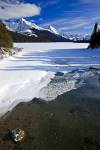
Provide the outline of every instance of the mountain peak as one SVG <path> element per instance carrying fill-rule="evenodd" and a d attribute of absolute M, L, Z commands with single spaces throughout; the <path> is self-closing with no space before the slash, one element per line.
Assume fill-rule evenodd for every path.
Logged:
<path fill-rule="evenodd" d="M 36 24 L 31 22 L 32 21 L 27 21 L 26 19 L 22 18 L 21 17 L 19 24 L 19 30 L 20 28 L 19 32 L 21 30 L 22 31 L 23 30 L 35 28 L 36 29 L 41 30 L 42 28 L 37 25 Z"/>
<path fill-rule="evenodd" d="M 59 34 L 59 33 L 54 27 L 50 25 L 49 28 L 49 30 L 55 34 Z"/>

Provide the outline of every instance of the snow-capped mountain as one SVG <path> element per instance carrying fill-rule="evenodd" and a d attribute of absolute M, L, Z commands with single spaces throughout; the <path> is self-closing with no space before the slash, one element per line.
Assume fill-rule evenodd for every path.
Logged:
<path fill-rule="evenodd" d="M 31 36 L 38 37 L 35 33 L 33 33 L 31 29 L 27 29 L 27 30 L 20 31 L 20 33 L 27 36 Z"/>
<path fill-rule="evenodd" d="M 53 26 L 50 26 L 46 28 L 43 28 L 37 25 L 36 24 L 26 20 L 26 19 L 23 18 L 19 20 L 20 21 L 16 23 L 16 28 L 14 23 L 14 28 L 12 27 L 16 33 L 17 35 L 17 33 L 23 35 L 28 36 L 35 38 L 35 42 L 37 37 L 37 41 L 41 42 L 39 41 L 47 42 L 45 41 L 52 42 L 65 42 L 70 41 L 61 35 L 59 33 Z M 10 27 L 11 29 L 11 24 Z M 32 42 L 32 38 L 31 39 Z M 15 34 L 14 35 L 15 37 Z"/>
<path fill-rule="evenodd" d="M 26 19 L 23 18 L 21 19 L 17 22 L 7 24 L 9 28 L 10 26 L 10 28 L 14 30 L 12 31 L 10 30 L 11 33 L 13 38 L 14 42 L 68 42 L 71 41 L 67 39 L 61 35 L 59 33 L 54 27 L 50 26 L 48 27 L 50 28 L 43 28 L 37 25 L 36 24 L 26 20 Z"/>
<path fill-rule="evenodd" d="M 91 35 L 87 34 L 85 34 L 84 37 L 84 39 L 89 41 L 91 37 Z"/>
<path fill-rule="evenodd" d="M 28 36 L 35 38 L 35 42 L 37 37 L 37 41 L 40 42 L 40 41 L 47 42 L 45 41 L 52 42 L 68 42 L 73 41 L 75 42 L 82 41 L 86 40 L 87 42 L 90 38 L 90 36 L 89 35 L 73 34 L 60 34 L 54 27 L 50 25 L 50 26 L 45 28 L 41 27 L 36 24 L 26 20 L 26 19 L 23 18 L 21 19 L 17 22 L 11 25 L 10 23 L 10 27 L 8 24 L 8 28 L 11 27 L 9 28 L 13 30 L 11 31 L 15 31 L 15 32 L 20 34 L 23 35 Z M 32 42 L 32 38 L 31 39 Z M 14 35 L 15 37 L 15 34 Z"/>
<path fill-rule="evenodd" d="M 44 31 L 48 31 L 57 35 L 59 35 L 59 33 L 54 27 L 50 25 L 49 27 L 45 28 L 40 27 L 34 23 L 31 22 L 26 20 L 27 19 L 21 18 L 19 22 L 17 23 L 16 24 L 16 28 L 14 23 L 14 28 L 12 23 L 12 25 L 10 25 L 10 27 L 9 26 L 8 24 L 7 28 L 12 28 L 17 32 L 21 33 L 19 32 L 24 33 L 24 32 L 27 33 L 32 34 L 30 33 L 34 34 L 33 33 L 31 29 L 35 29 L 40 31 L 40 30 Z"/>
<path fill-rule="evenodd" d="M 63 34 L 63 36 L 70 40 L 75 42 L 80 41 L 89 41 L 90 39 L 90 35 L 88 34 L 75 34 L 65 33 L 67 34 Z"/>
<path fill-rule="evenodd" d="M 5 24 L 7 30 L 12 31 L 14 30 L 4 21 L 1 23 Z"/>
<path fill-rule="evenodd" d="M 41 31 L 41 30 L 44 31 L 48 31 L 54 34 L 59 35 L 59 33 L 54 27 L 50 25 L 48 28 L 44 28 L 40 27 L 34 23 L 30 23 L 32 22 L 25 20 L 27 19 L 22 18 L 19 23 L 17 30 L 17 32 L 26 33 L 30 34 L 28 35 L 33 34 L 32 30 L 30 29 L 35 29 Z"/>
<path fill-rule="evenodd" d="M 8 26 L 6 25 L 7 30 L 12 31 L 14 30 L 12 29 Z"/>
<path fill-rule="evenodd" d="M 38 30 L 40 30 L 44 29 L 38 26 L 34 23 L 32 23 L 23 18 L 22 18 L 19 23 L 19 27 L 21 30 L 22 32 L 23 28 L 29 28 L 27 29 L 31 28 L 29 29 L 34 28 Z"/>
<path fill-rule="evenodd" d="M 59 35 L 59 33 L 54 27 L 50 25 L 48 29 L 49 31 L 55 34 Z"/>

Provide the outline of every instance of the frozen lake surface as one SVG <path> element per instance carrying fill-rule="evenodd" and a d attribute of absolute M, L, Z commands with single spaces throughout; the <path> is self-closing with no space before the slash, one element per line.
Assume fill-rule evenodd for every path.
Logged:
<path fill-rule="evenodd" d="M 88 45 L 89 44 L 73 43 L 26 43 L 18 44 L 20 43 L 15 43 L 15 47 L 19 47 L 24 49 L 20 52 L 12 57 L 7 58 L 0 62 L 0 111 L 1 115 L 14 107 L 19 103 L 24 101 L 26 102 L 31 100 L 35 97 L 40 98 L 42 98 L 47 101 L 52 100 L 59 95 L 63 93 L 79 87 L 84 83 L 82 82 L 77 82 L 80 78 L 84 79 L 84 76 L 90 76 L 93 74 L 91 72 L 83 73 L 82 74 L 75 72 L 74 74 L 68 75 L 68 73 L 72 71 L 86 69 L 92 66 L 92 67 L 96 67 L 100 68 L 100 50 L 93 50 L 87 49 Z M 55 84 L 50 84 L 51 80 L 55 79 L 55 73 L 57 72 L 63 72 L 65 75 L 62 82 L 59 82 Z"/>

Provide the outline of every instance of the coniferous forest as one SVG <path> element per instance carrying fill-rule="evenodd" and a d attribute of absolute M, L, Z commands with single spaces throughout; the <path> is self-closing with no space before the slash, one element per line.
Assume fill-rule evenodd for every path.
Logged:
<path fill-rule="evenodd" d="M 6 27 L 1 21 L 0 24 L 0 47 L 5 47 L 9 48 L 13 46 L 13 41 L 12 37 Z"/>

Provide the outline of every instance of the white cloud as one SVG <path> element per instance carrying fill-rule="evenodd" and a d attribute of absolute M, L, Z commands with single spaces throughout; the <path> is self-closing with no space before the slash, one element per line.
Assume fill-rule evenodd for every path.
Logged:
<path fill-rule="evenodd" d="M 76 32 L 80 30 L 82 32 L 91 32 L 93 27 L 95 23 L 96 22 L 100 23 L 100 16 L 96 13 L 95 15 L 91 15 L 91 19 L 89 19 L 88 15 L 87 17 L 85 16 L 81 16 L 69 18 L 59 18 L 55 20 L 48 21 L 47 23 L 43 22 L 45 23 L 41 24 L 40 25 L 45 27 L 51 25 L 55 27 L 60 31 L 58 32 L 72 32 L 72 31 L 76 33 Z"/>
<path fill-rule="evenodd" d="M 55 20 L 53 20 L 43 24 L 41 24 L 41 26 L 45 26 L 43 27 L 50 25 L 54 26 L 55 27 L 60 31 L 58 32 L 63 32 L 61 33 L 66 32 L 75 32 L 75 33 L 80 30 L 80 32 L 84 33 L 83 32 L 86 31 L 86 33 L 88 32 L 85 30 L 88 30 L 90 29 L 91 30 L 94 24 L 93 25 L 93 20 L 92 19 L 90 20 L 89 21 L 87 17 L 83 17 L 79 16 L 81 17 L 71 18 L 72 19 L 68 18 L 68 19 L 63 18 Z M 87 28 L 89 27 L 89 29 Z"/>
<path fill-rule="evenodd" d="M 16 18 L 27 17 L 32 16 L 39 15 L 41 11 L 41 8 L 34 4 L 26 3 L 20 3 L 19 1 L 11 0 L 0 0 L 0 19 L 7 19 Z"/>
<path fill-rule="evenodd" d="M 42 26 L 46 26 L 51 25 L 56 26 L 62 30 L 67 29 L 67 30 L 74 29 L 87 25 L 88 23 L 87 19 L 82 17 L 78 17 L 74 18 L 70 19 L 71 18 L 67 19 L 63 18 L 56 20 L 50 21 L 46 23 L 42 24 Z"/>

